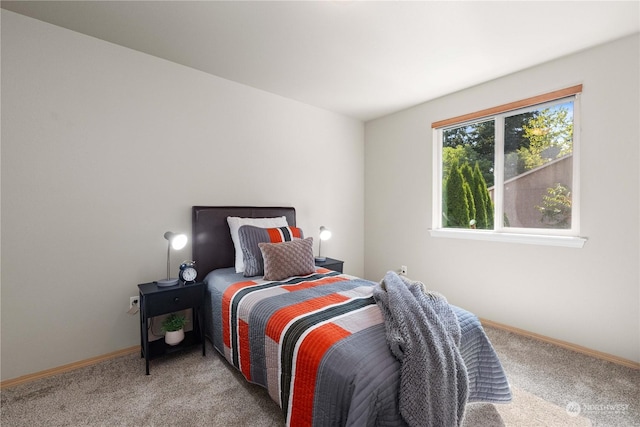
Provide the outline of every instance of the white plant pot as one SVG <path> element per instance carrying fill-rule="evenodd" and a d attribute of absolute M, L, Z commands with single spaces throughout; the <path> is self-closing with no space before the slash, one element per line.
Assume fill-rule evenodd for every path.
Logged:
<path fill-rule="evenodd" d="M 185 330 L 181 329 L 177 331 L 167 331 L 165 334 L 165 342 L 169 345 L 174 346 L 178 344 L 184 340 L 184 331 Z"/>

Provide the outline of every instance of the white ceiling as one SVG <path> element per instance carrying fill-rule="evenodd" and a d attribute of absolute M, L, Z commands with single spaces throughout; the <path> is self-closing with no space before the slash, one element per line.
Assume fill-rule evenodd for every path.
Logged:
<path fill-rule="evenodd" d="M 2 1 L 3 8 L 194 68 L 227 79 L 365 121 L 381 116 L 596 45 L 640 31 L 640 1 L 582 1 L 458 1 L 384 2 L 343 0 L 339 1 L 73 1 Z"/>

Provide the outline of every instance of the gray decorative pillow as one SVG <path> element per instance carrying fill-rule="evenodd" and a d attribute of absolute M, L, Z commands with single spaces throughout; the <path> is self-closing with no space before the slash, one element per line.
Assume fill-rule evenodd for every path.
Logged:
<path fill-rule="evenodd" d="M 240 273 L 244 271 L 243 256 L 239 242 L 238 231 L 239 227 L 243 225 L 249 225 L 258 226 L 266 228 L 271 227 L 276 227 L 287 226 L 288 224 L 286 217 L 284 216 L 272 218 L 250 218 L 234 217 L 228 216 L 227 220 L 230 230 L 231 236 L 235 251 L 235 265 L 236 273 Z"/>
<path fill-rule="evenodd" d="M 302 230 L 296 227 L 287 227 L 263 228 L 250 225 L 242 225 L 238 230 L 239 243 L 243 254 L 244 274 L 245 278 L 264 274 L 263 256 L 257 243 L 279 243 L 304 238 Z"/>
<path fill-rule="evenodd" d="M 303 239 L 280 243 L 257 243 L 260 249 L 264 260 L 264 280 L 281 280 L 293 276 L 302 276 L 315 273 L 315 261 L 313 251 L 313 239 L 310 237 Z"/>

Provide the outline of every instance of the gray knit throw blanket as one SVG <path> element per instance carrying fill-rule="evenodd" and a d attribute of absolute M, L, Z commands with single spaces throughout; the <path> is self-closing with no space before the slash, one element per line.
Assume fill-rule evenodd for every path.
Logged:
<path fill-rule="evenodd" d="M 458 348 L 461 334 L 457 318 L 443 295 L 427 291 L 423 283 L 412 281 L 393 272 L 388 272 L 378 286 L 374 287 L 373 295 L 384 316 L 387 342 L 392 352 L 401 364 L 399 398 L 400 414 L 409 426 L 421 426 L 446 427 L 461 426 L 468 394 L 468 384 L 466 368 Z"/>

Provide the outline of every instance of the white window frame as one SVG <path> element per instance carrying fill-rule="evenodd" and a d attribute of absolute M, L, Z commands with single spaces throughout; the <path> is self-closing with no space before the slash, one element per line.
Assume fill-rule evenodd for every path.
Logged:
<path fill-rule="evenodd" d="M 438 237 L 505 242 L 528 244 L 582 248 L 587 239 L 579 236 L 580 228 L 580 92 L 537 103 L 529 103 L 523 107 L 504 109 L 498 112 L 482 116 L 481 112 L 472 114 L 472 120 L 461 120 L 451 119 L 451 123 L 441 126 L 433 125 L 433 181 L 432 226 L 430 233 L 432 237 Z M 442 194 L 443 186 L 442 165 L 443 131 L 449 129 L 463 126 L 467 123 L 476 123 L 480 121 L 495 120 L 495 190 L 494 194 L 495 204 L 494 218 L 502 218 L 503 206 L 504 164 L 504 118 L 558 104 L 573 100 L 573 117 L 574 125 L 573 142 L 572 213 L 571 230 L 504 227 L 501 221 L 494 221 L 494 230 L 442 228 Z"/>

